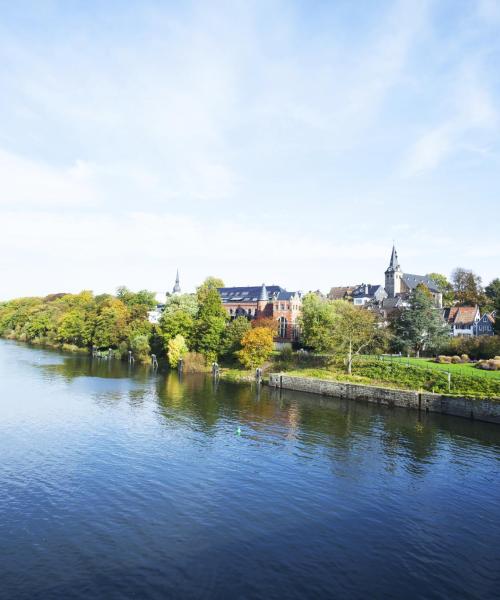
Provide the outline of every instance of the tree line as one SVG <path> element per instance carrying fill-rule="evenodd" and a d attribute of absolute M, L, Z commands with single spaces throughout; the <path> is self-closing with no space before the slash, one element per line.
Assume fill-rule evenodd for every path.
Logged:
<path fill-rule="evenodd" d="M 443 305 L 446 307 L 457 305 L 478 305 L 482 312 L 491 312 L 495 310 L 500 310 L 500 278 L 493 279 L 487 286 L 483 287 L 482 278 L 471 270 L 459 267 L 452 272 L 451 281 L 444 275 L 437 273 L 429 273 L 428 277 L 432 279 L 436 284 L 443 296 Z"/>
<path fill-rule="evenodd" d="M 230 322 L 222 304 L 217 288 L 224 285 L 220 279 L 209 277 L 197 289 L 195 294 L 172 295 L 168 297 L 159 324 L 151 324 L 148 319 L 148 312 L 156 307 L 155 293 L 147 290 L 133 292 L 121 286 L 115 294 L 94 295 L 91 291 L 83 291 L 78 294 L 54 294 L 44 297 L 27 297 L 0 303 L 0 336 L 21 341 L 73 351 L 91 349 L 110 351 L 118 358 L 126 358 L 130 351 L 136 360 L 148 362 L 152 353 L 166 358 L 172 366 L 176 366 L 179 360 L 190 353 L 200 354 L 207 363 L 223 358 L 237 361 L 248 367 L 259 366 L 273 351 L 274 324 L 269 319 L 258 319 L 251 323 L 243 316 Z"/>

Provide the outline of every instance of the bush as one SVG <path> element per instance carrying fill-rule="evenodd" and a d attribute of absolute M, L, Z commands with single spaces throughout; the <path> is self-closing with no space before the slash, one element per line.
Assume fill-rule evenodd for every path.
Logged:
<path fill-rule="evenodd" d="M 201 354 L 196 352 L 187 352 L 183 358 L 183 370 L 185 373 L 189 373 L 206 372 L 207 368 L 205 357 Z"/>
<path fill-rule="evenodd" d="M 435 361 L 436 363 L 445 364 L 451 363 L 451 357 L 444 355 L 439 355 L 436 359 Z"/>
<path fill-rule="evenodd" d="M 496 371 L 500 370 L 500 358 L 496 357 L 495 359 L 483 360 L 479 362 L 476 364 L 476 368 L 492 371 Z"/>
<path fill-rule="evenodd" d="M 461 357 L 457 355 L 455 355 L 451 357 L 451 363 L 454 364 L 458 364 L 462 362 Z"/>
<path fill-rule="evenodd" d="M 461 357 L 462 362 L 467 363 L 465 362 L 470 362 L 469 356 L 466 354 L 462 354 Z"/>
<path fill-rule="evenodd" d="M 466 354 L 473 360 L 489 359 L 500 354 L 500 336 L 497 335 L 493 336 L 484 336 L 465 338 L 452 338 L 444 345 L 440 349 L 441 353 L 445 355 L 459 355 Z"/>
<path fill-rule="evenodd" d="M 182 335 L 178 334 L 173 338 L 168 341 L 168 360 L 170 367 L 175 368 L 177 367 L 180 359 L 183 358 L 188 351 L 188 348 L 185 339 Z"/>

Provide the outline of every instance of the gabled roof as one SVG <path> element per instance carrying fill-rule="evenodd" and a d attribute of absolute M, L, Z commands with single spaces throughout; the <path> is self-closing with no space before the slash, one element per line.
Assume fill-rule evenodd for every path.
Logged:
<path fill-rule="evenodd" d="M 495 324 L 495 318 L 493 314 L 494 313 L 484 313 L 480 320 L 489 322 L 490 323 L 493 325 Z"/>
<path fill-rule="evenodd" d="M 433 280 L 426 276 L 423 276 L 412 274 L 403 273 L 402 278 L 404 282 L 410 290 L 414 290 L 419 284 L 425 285 L 430 291 L 435 293 L 439 293 L 440 291 L 437 285 Z"/>
<path fill-rule="evenodd" d="M 395 297 L 391 297 L 385 298 L 382 302 L 382 307 L 385 309 L 390 309 L 397 308 L 401 306 L 405 305 L 405 301 L 401 296 L 397 296 Z"/>
<path fill-rule="evenodd" d="M 257 302 L 261 296 L 263 285 L 259 286 L 239 287 L 232 287 L 218 288 L 218 291 L 221 297 L 222 303 L 233 302 Z M 264 286 L 267 293 L 267 300 L 271 299 L 280 292 L 285 290 L 279 286 Z"/>
<path fill-rule="evenodd" d="M 343 299 L 347 296 L 351 296 L 355 288 L 358 286 L 338 286 L 331 288 L 328 294 L 328 298 L 334 300 Z"/>
<path fill-rule="evenodd" d="M 383 287 L 380 285 L 362 284 L 358 286 L 355 289 L 352 294 L 353 298 L 373 298 L 378 290 Z"/>
<path fill-rule="evenodd" d="M 474 324 L 479 313 L 478 306 L 464 306 L 460 307 L 457 306 L 444 309 L 443 316 L 448 323 L 457 327 L 464 326 L 470 326 Z"/>
<path fill-rule="evenodd" d="M 298 294 L 300 296 L 300 292 L 288 292 L 284 290 L 281 290 L 274 299 L 279 300 L 290 300 Z"/>

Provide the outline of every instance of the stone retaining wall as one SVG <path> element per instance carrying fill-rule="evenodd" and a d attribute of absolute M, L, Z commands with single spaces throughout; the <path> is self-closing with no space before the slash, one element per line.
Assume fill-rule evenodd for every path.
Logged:
<path fill-rule="evenodd" d="M 402 390 L 327 380 L 291 376 L 280 373 L 269 375 L 269 386 L 347 399 L 367 401 L 389 406 L 402 407 L 463 417 L 500 424 L 500 400 L 454 397 L 431 393 Z"/>

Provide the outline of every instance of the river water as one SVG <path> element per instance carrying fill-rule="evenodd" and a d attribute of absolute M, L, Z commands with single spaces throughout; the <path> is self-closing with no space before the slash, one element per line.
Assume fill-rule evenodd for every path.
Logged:
<path fill-rule="evenodd" d="M 0 597 L 5 599 L 138 598 L 330 598 L 367 599 L 498 598 L 500 586 L 500 426 L 325 398 L 299 393 L 220 382 L 216 387 L 208 377 L 153 374 L 149 369 L 30 348 L 0 340 Z"/>

